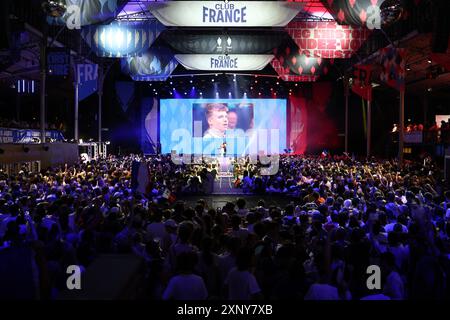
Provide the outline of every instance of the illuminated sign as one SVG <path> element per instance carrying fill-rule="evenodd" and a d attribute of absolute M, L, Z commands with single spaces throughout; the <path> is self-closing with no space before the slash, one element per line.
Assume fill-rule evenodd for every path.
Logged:
<path fill-rule="evenodd" d="M 249 70 L 261 70 L 275 57 L 271 55 L 220 55 L 198 54 L 181 54 L 174 57 L 187 69 L 192 70 L 232 70 L 236 71 Z"/>
<path fill-rule="evenodd" d="M 177 26 L 182 27 L 201 26 L 224 27 L 283 27 L 293 19 L 300 11 L 303 7 L 302 3 L 289 2 L 285 1 L 236 1 L 225 3 L 222 1 L 168 1 L 166 2 L 153 2 L 148 4 L 149 11 L 165 26 Z"/>

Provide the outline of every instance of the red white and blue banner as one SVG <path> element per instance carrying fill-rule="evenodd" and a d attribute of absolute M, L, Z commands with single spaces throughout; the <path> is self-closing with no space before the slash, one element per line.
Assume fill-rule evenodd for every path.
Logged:
<path fill-rule="evenodd" d="M 372 71 L 372 65 L 355 65 L 353 82 L 352 87 L 352 91 L 356 94 L 360 96 L 365 100 L 372 101 L 372 83 L 371 79 Z"/>
<path fill-rule="evenodd" d="M 116 22 L 106 25 L 97 25 L 84 27 L 81 32 L 82 37 L 91 48 L 98 56 L 115 58 L 126 57 L 131 57 L 140 55 L 147 51 L 165 28 L 157 22 Z"/>
<path fill-rule="evenodd" d="M 231 1 L 227 2 L 221 1 L 169 1 L 165 2 L 153 2 L 148 4 L 148 9 L 160 22 L 166 26 L 181 27 L 283 27 L 289 23 L 303 8 L 303 4 L 299 3 L 283 1 Z"/>
<path fill-rule="evenodd" d="M 392 47 L 382 48 L 380 54 L 380 63 L 382 68 L 382 72 L 380 74 L 380 80 L 389 86 L 403 92 L 405 90 L 406 68 L 406 49 Z"/>
<path fill-rule="evenodd" d="M 226 55 L 196 54 L 177 54 L 175 57 L 179 63 L 183 65 L 186 69 L 191 70 L 221 71 L 234 71 L 257 70 L 261 70 L 268 64 L 269 64 L 274 57 L 273 55 L 242 55 L 238 54 Z"/>
<path fill-rule="evenodd" d="M 150 191 L 150 170 L 147 163 L 145 161 L 133 161 L 132 165 L 131 176 L 131 186 L 133 190 L 138 192 L 142 194 L 148 194 Z"/>

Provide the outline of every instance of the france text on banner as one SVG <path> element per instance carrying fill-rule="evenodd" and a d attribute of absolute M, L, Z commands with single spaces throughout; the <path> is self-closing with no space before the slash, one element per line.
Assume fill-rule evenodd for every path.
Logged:
<path fill-rule="evenodd" d="M 182 64 L 187 70 L 203 70 L 212 71 L 231 70 L 235 71 L 254 70 L 261 70 L 275 57 L 272 55 L 207 55 L 209 54 L 187 55 L 182 54 L 180 55 L 175 55 L 175 57 L 181 65 Z"/>
<path fill-rule="evenodd" d="M 195 26 L 202 27 L 282 27 L 288 24 L 300 11 L 303 7 L 303 3 L 298 3 L 283 1 L 233 1 L 226 3 L 222 1 L 168 1 L 166 2 L 153 2 L 148 5 L 150 11 L 160 22 L 166 26 L 191 27 Z"/>

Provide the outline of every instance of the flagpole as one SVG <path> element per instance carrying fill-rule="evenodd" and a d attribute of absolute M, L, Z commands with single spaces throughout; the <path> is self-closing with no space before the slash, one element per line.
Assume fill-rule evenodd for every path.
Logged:
<path fill-rule="evenodd" d="M 349 116 L 348 112 L 349 104 L 349 80 L 346 76 L 344 79 L 345 83 L 344 82 L 345 90 L 345 153 L 348 153 L 348 124 Z"/>
<path fill-rule="evenodd" d="M 403 90 L 404 91 L 400 91 L 400 98 L 399 127 L 399 144 L 398 157 L 400 165 L 404 164 L 403 163 L 404 153 L 404 109 L 405 95 L 405 91 Z"/>
<path fill-rule="evenodd" d="M 75 76 L 75 98 L 74 125 L 74 138 L 76 142 L 77 144 L 79 139 L 78 125 L 79 105 L 79 94 L 78 69 Z"/>
<path fill-rule="evenodd" d="M 101 149 L 102 137 L 102 107 L 103 99 L 102 101 L 103 91 L 104 78 L 103 73 L 103 65 L 99 63 L 98 72 L 98 82 L 99 80 L 98 89 L 98 142 Z"/>
<path fill-rule="evenodd" d="M 371 153 L 371 100 L 368 100 L 367 103 L 367 158 L 369 158 Z"/>

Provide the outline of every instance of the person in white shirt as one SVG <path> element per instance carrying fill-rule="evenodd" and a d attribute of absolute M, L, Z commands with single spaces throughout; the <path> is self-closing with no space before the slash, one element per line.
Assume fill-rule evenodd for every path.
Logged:
<path fill-rule="evenodd" d="M 250 271 L 252 265 L 253 255 L 252 251 L 246 247 L 238 251 L 236 262 L 237 267 L 231 269 L 225 281 L 228 299 L 231 300 L 249 300 L 261 298 L 261 290 L 254 275 Z"/>
<path fill-rule="evenodd" d="M 383 294 L 390 297 L 393 300 L 401 300 L 405 299 L 405 290 L 403 281 L 400 275 L 396 270 L 396 264 L 394 255 L 390 252 L 386 252 L 381 255 L 381 263 L 382 275 L 386 276 L 383 288 Z"/>
<path fill-rule="evenodd" d="M 149 236 L 153 239 L 157 241 L 160 241 L 166 237 L 167 235 L 166 227 L 162 221 L 162 213 L 158 210 L 153 213 L 153 222 L 148 225 L 146 229 Z"/>
<path fill-rule="evenodd" d="M 193 252 L 184 252 L 177 256 L 177 269 L 179 270 L 179 274 L 171 278 L 166 289 L 165 290 L 162 297 L 163 300 L 205 300 L 209 296 L 203 279 L 199 276 L 194 274 L 193 272 L 198 260 L 197 254 Z"/>

